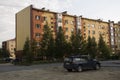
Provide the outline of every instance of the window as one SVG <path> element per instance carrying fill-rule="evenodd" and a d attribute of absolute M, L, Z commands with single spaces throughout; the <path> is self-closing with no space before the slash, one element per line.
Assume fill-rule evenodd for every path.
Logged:
<path fill-rule="evenodd" d="M 51 24 L 54 24 L 52 21 Z"/>
<path fill-rule="evenodd" d="M 117 35 L 120 37 L 120 34 Z"/>
<path fill-rule="evenodd" d="M 54 32 L 54 30 L 51 30 L 51 32 Z"/>
<path fill-rule="evenodd" d="M 58 22 L 61 23 L 62 21 L 61 17 L 60 19 L 59 17 Z"/>
<path fill-rule="evenodd" d="M 10 46 L 13 47 L 13 45 Z"/>
<path fill-rule="evenodd" d="M 35 16 L 36 20 L 40 20 L 40 16 L 37 15 Z"/>
<path fill-rule="evenodd" d="M 12 47 L 11 50 L 14 50 Z"/>
<path fill-rule="evenodd" d="M 115 34 L 111 33 L 111 37 L 112 36 Z"/>
<path fill-rule="evenodd" d="M 99 32 L 99 36 L 101 34 L 100 30 Z"/>
<path fill-rule="evenodd" d="M 120 31 L 120 29 L 118 27 L 116 31 Z"/>
<path fill-rule="evenodd" d="M 35 35 L 38 39 L 40 37 L 40 33 L 36 33 Z"/>
<path fill-rule="evenodd" d="M 86 62 L 86 59 L 82 58 L 74 58 L 73 61 L 74 62 L 80 61 L 85 62 Z"/>
<path fill-rule="evenodd" d="M 47 19 L 47 17 L 44 16 L 43 19 L 45 22 Z"/>
<path fill-rule="evenodd" d="M 101 29 L 101 25 L 100 24 L 99 29 Z"/>
<path fill-rule="evenodd" d="M 72 28 L 71 31 L 72 32 L 75 30 Z"/>
<path fill-rule="evenodd" d="M 40 46 L 40 44 L 41 43 L 37 42 L 37 46 Z"/>
<path fill-rule="evenodd" d="M 111 39 L 111 42 L 115 41 L 113 40 L 115 39 Z"/>
<path fill-rule="evenodd" d="M 50 27 L 53 28 L 53 26 Z"/>
<path fill-rule="evenodd" d="M 111 27 L 111 30 L 113 30 L 113 27 Z"/>
<path fill-rule="evenodd" d="M 90 34 L 90 30 L 88 30 L 88 34 Z"/>
<path fill-rule="evenodd" d="M 68 39 L 68 35 L 66 35 L 65 38 Z"/>
<path fill-rule="evenodd" d="M 66 28 L 66 33 L 68 30 L 68 28 Z"/>
<path fill-rule="evenodd" d="M 102 29 L 105 29 L 104 25 L 103 27 L 102 25 Z"/>
<path fill-rule="evenodd" d="M 92 34 L 95 34 L 95 31 L 93 29 Z"/>
<path fill-rule="evenodd" d="M 88 24 L 88 29 L 90 26 L 90 24 Z"/>
<path fill-rule="evenodd" d="M 71 21 L 71 24 L 74 24 L 74 21 Z"/>
<path fill-rule="evenodd" d="M 51 20 L 53 20 L 53 17 L 51 17 Z"/>
<path fill-rule="evenodd" d="M 93 28 L 95 28 L 95 25 L 93 24 L 90 26 Z"/>
<path fill-rule="evenodd" d="M 65 20 L 65 24 L 68 24 L 68 20 Z"/>
<path fill-rule="evenodd" d="M 114 28 L 116 32 L 117 29 L 118 28 Z"/>
<path fill-rule="evenodd" d="M 40 24 L 36 24 L 36 28 L 40 28 Z"/>

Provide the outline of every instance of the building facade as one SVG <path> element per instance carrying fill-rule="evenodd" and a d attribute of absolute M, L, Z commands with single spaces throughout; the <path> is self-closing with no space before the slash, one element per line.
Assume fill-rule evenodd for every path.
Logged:
<path fill-rule="evenodd" d="M 6 50 L 6 52 L 7 50 L 9 54 L 9 58 L 14 59 L 16 58 L 15 53 L 15 46 L 16 48 L 15 43 L 15 39 L 10 39 L 12 40 L 9 40 L 2 42 L 2 49 Z"/>
<path fill-rule="evenodd" d="M 114 31 L 114 38 L 115 46 L 113 48 L 114 53 L 119 53 L 120 49 L 120 24 L 118 23 L 113 25 L 115 26 L 113 27 Z"/>
<path fill-rule="evenodd" d="M 81 18 L 82 20 L 81 19 L 82 23 L 81 21 L 82 25 L 82 29 L 81 30 L 83 34 L 83 36 L 85 39 L 86 41 L 88 38 L 88 36 L 93 37 L 95 37 L 96 42 L 98 43 L 99 39 L 99 37 L 101 34 L 104 40 L 108 46 L 110 45 L 109 34 L 109 23 L 107 22 L 105 22 L 99 19 L 97 20 L 85 18 Z"/>
<path fill-rule="evenodd" d="M 53 36 L 55 36 L 57 31 L 58 31 L 59 27 L 62 27 L 65 33 L 65 36 L 67 40 L 69 40 L 71 35 L 71 32 L 77 32 L 79 28 L 80 29 L 85 40 L 87 40 L 88 36 L 93 37 L 95 37 L 97 43 L 99 40 L 99 35 L 101 34 L 103 36 L 104 40 L 108 46 L 109 46 L 114 50 L 118 50 L 120 48 L 119 41 L 120 38 L 118 37 L 120 32 L 118 31 L 119 29 L 119 25 L 114 23 L 115 22 L 111 21 L 106 22 L 99 19 L 97 20 L 93 19 L 85 18 L 81 16 L 71 15 L 67 14 L 67 11 L 59 13 L 58 12 L 54 12 L 49 10 L 45 10 L 45 8 L 39 9 L 35 8 L 31 5 L 20 11 L 16 14 L 16 49 L 18 56 L 22 52 L 24 44 L 26 40 L 26 38 L 30 38 L 28 39 L 31 40 L 33 39 L 37 41 L 37 46 L 41 45 L 39 43 L 41 39 L 42 38 L 44 25 L 48 24 L 47 25 L 49 26 L 53 33 Z M 116 29 L 117 31 L 114 30 Z"/>

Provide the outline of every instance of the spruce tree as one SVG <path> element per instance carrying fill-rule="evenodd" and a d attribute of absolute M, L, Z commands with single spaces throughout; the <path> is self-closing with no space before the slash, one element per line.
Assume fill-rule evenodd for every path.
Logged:
<path fill-rule="evenodd" d="M 31 44 L 31 52 L 34 58 L 38 57 L 37 56 L 37 44 L 35 40 L 34 39 L 32 40 L 30 46 Z"/>
<path fill-rule="evenodd" d="M 88 55 L 90 55 L 91 51 L 92 44 L 92 40 L 90 36 L 88 36 L 86 49 Z"/>
<path fill-rule="evenodd" d="M 48 25 L 44 25 L 43 32 L 44 33 L 42 37 L 41 44 L 40 52 L 43 57 L 47 57 L 48 53 L 49 54 L 48 50 L 48 46 L 49 46 L 52 35 L 51 31 Z"/>
<path fill-rule="evenodd" d="M 81 52 L 85 52 L 83 50 L 85 43 L 81 34 L 81 31 L 79 29 L 78 32 L 74 33 L 72 31 L 71 40 L 70 38 L 71 46 L 72 50 L 71 48 L 72 52 L 71 50 L 72 54 L 76 54 L 74 55 L 79 54 L 84 54 Z"/>
<path fill-rule="evenodd" d="M 33 59 L 33 55 L 31 51 L 31 47 L 29 38 L 27 38 L 24 45 L 22 57 L 23 57 L 23 63 L 27 64 L 31 64 Z"/>
<path fill-rule="evenodd" d="M 2 51 L 3 57 L 6 58 L 10 56 L 10 55 L 9 51 L 3 48 Z"/>
<path fill-rule="evenodd" d="M 90 38 L 92 37 L 88 36 L 87 44 L 86 48 L 87 54 L 91 56 L 93 58 L 95 58 L 97 54 L 97 44 L 94 37 Z"/>
<path fill-rule="evenodd" d="M 47 56 L 49 59 L 53 59 L 55 55 L 55 41 L 52 34 L 50 36 L 50 40 L 48 46 L 47 52 Z"/>
<path fill-rule="evenodd" d="M 110 49 L 108 47 L 103 39 L 102 35 L 100 35 L 98 44 L 98 48 L 99 52 L 98 57 L 102 58 L 103 59 L 108 59 L 111 53 Z"/>
<path fill-rule="evenodd" d="M 66 42 L 64 34 L 62 27 L 59 27 L 58 32 L 56 33 L 55 46 L 56 46 L 55 53 L 56 51 L 55 57 L 58 58 L 62 58 L 64 56 L 65 52 L 65 46 Z"/>

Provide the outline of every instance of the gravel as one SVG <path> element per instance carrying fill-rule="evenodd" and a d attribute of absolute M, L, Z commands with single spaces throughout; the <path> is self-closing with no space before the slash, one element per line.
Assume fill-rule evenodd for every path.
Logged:
<path fill-rule="evenodd" d="M 99 70 L 88 70 L 81 72 L 68 72 L 63 68 L 62 64 L 56 64 L 58 65 L 50 64 L 46 64 L 44 65 L 33 66 L 21 67 L 23 68 L 18 70 L 12 71 L 6 71 L 0 72 L 0 80 L 120 80 L 120 67 L 103 67 Z M 17 66 L 15 67 L 19 67 L 21 66 Z M 13 68 L 15 68 L 14 66 Z"/>

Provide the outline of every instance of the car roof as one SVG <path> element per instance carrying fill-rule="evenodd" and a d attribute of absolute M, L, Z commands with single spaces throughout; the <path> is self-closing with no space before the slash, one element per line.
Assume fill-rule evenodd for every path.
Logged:
<path fill-rule="evenodd" d="M 75 55 L 73 56 L 68 57 L 70 58 L 89 58 L 91 56 L 87 55 Z"/>

